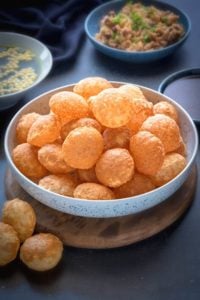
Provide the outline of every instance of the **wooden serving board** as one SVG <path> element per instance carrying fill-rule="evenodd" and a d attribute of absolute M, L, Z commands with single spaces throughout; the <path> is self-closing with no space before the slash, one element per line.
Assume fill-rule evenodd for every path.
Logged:
<path fill-rule="evenodd" d="M 49 232 L 53 233 L 59 237 L 65 245 L 82 248 L 100 249 L 109 248 L 113 248 L 128 245 L 147 238 L 163 230 L 174 222 L 184 213 L 191 203 L 193 199 L 193 195 L 195 191 L 197 172 L 195 166 L 189 177 L 179 190 L 172 196 L 161 204 L 154 207 L 141 213 L 122 217 L 106 218 L 89 218 L 74 216 L 57 211 L 42 204 L 33 198 L 21 188 L 9 170 L 8 171 L 5 177 L 6 194 L 8 200 L 18 197 L 30 203 L 36 212 L 37 220 L 36 232 Z"/>

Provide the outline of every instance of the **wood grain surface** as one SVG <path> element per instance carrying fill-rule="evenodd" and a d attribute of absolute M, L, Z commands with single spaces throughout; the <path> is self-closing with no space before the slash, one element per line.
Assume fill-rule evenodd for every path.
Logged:
<path fill-rule="evenodd" d="M 167 227 L 177 220 L 186 210 L 192 202 L 196 184 L 197 172 L 196 167 L 194 167 L 189 177 L 183 185 L 176 193 L 161 204 L 156 206 L 141 213 L 122 217 L 106 218 L 91 218 L 79 217 L 59 212 L 42 204 L 34 199 L 21 188 L 9 170 L 7 172 L 5 179 L 6 194 L 8 200 L 18 197 L 30 203 L 36 212 L 37 220 L 36 232 L 50 232 L 56 234 L 62 240 L 65 245 L 82 248 L 100 249 L 120 247 L 140 241 L 154 235 Z"/>

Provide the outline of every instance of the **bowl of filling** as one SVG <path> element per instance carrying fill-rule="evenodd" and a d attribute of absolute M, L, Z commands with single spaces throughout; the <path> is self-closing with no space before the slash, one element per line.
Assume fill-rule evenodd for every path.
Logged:
<path fill-rule="evenodd" d="M 16 104 L 24 95 L 29 89 L 34 87 L 39 83 L 47 76 L 51 69 L 53 60 L 50 52 L 46 46 L 36 39 L 25 35 L 12 32 L 0 32 L 0 103 L 0 111 L 8 108 Z"/>
<path fill-rule="evenodd" d="M 191 22 L 187 15 L 181 10 L 169 4 L 162 2 L 150 0 L 132 1 L 116 0 L 118 1 L 111 1 L 97 7 L 87 16 L 85 23 L 85 31 L 88 37 L 96 49 L 107 55 L 121 60 L 139 63 L 154 61 L 165 57 L 171 54 L 185 42 L 191 30 Z"/>
<path fill-rule="evenodd" d="M 12 119 L 7 129 L 4 142 L 6 155 L 9 167 L 20 186 L 37 200 L 50 207 L 69 214 L 87 217 L 113 217 L 139 213 L 155 206 L 167 200 L 174 192 L 178 190 L 188 177 L 194 164 L 198 146 L 198 135 L 192 119 L 182 107 L 167 96 L 146 87 L 120 82 L 111 82 L 101 77 L 92 77 L 83 79 L 77 83 L 58 88 L 42 94 L 25 105 Z"/>

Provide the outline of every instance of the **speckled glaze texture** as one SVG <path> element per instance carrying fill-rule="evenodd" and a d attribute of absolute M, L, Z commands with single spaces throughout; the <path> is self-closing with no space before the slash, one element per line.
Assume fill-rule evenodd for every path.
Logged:
<path fill-rule="evenodd" d="M 176 192 L 181 185 L 185 182 L 195 162 L 195 158 L 197 153 L 198 139 L 196 128 L 191 118 L 183 108 L 171 99 L 160 93 L 150 89 L 140 86 L 139 86 L 149 101 L 156 103 L 163 100 L 168 101 L 174 105 L 178 112 L 182 134 L 187 147 L 187 165 L 183 171 L 176 177 L 168 183 L 150 192 L 140 195 L 123 199 L 109 200 L 85 200 L 62 196 L 46 190 L 42 188 L 24 176 L 15 166 L 12 160 L 12 150 L 16 144 L 15 130 L 17 122 L 22 115 L 33 111 L 44 114 L 49 112 L 48 104 L 50 96 L 56 92 L 64 90 L 72 90 L 73 85 L 70 85 L 53 90 L 36 98 L 23 107 L 14 117 L 8 126 L 5 137 L 5 152 L 10 169 L 18 182 L 29 194 L 42 203 L 59 211 L 75 215 L 87 217 L 95 217 L 104 218 L 129 215 L 144 211 L 155 206 L 168 199 L 172 194 Z M 119 86 L 123 83 L 113 82 L 113 86 Z"/>
<path fill-rule="evenodd" d="M 38 77 L 37 78 L 32 85 L 25 89 L 21 91 L 14 93 L 1 96 L 0 97 L 0 111 L 2 111 L 8 108 L 13 106 L 23 97 L 26 92 L 27 91 L 35 86 L 39 83 L 47 76 L 50 71 L 51 70 L 53 61 L 52 56 L 50 52 L 46 46 L 39 41 L 31 37 L 24 35 L 12 32 L 0 32 L 0 42 L 1 46 L 5 46 L 12 45 L 24 48 L 25 49 L 31 49 L 36 56 L 36 57 L 39 62 L 40 68 L 39 73 L 37 72 Z"/>
<path fill-rule="evenodd" d="M 99 31 L 100 25 L 100 21 L 109 11 L 113 10 L 117 12 L 128 2 L 125 0 L 116 0 L 114 1 L 110 1 L 97 7 L 90 13 L 86 19 L 85 24 L 85 32 L 95 48 L 106 55 L 121 60 L 137 63 L 144 63 L 161 59 L 171 54 L 181 46 L 186 40 L 190 32 L 191 28 L 191 23 L 187 15 L 182 11 L 173 6 L 166 3 L 154 0 L 146 0 L 138 1 L 146 5 L 153 5 L 161 9 L 165 10 L 169 10 L 179 15 L 181 24 L 184 25 L 185 33 L 181 39 L 175 43 L 167 47 L 156 50 L 150 51 L 143 51 L 139 52 L 118 50 L 105 45 L 95 39 L 95 34 Z"/>

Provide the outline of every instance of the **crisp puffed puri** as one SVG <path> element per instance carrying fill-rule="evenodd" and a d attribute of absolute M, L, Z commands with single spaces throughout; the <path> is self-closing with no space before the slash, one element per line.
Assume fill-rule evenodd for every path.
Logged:
<path fill-rule="evenodd" d="M 66 174 L 64 175 L 50 175 L 46 176 L 39 181 L 39 186 L 43 187 L 43 188 L 55 193 L 63 195 L 72 197 L 75 188 L 78 184 L 78 183 L 75 177 L 70 174 Z"/>
<path fill-rule="evenodd" d="M 178 114 L 175 108 L 171 103 L 165 101 L 161 101 L 157 103 L 156 103 L 153 108 L 154 115 L 155 114 L 164 114 L 170 117 L 176 121 L 178 124 Z"/>
<path fill-rule="evenodd" d="M 90 106 L 93 113 L 96 119 L 103 125 L 110 128 L 117 128 L 125 125 L 130 121 L 132 114 L 132 104 L 130 95 L 123 91 L 117 88 L 110 88 L 105 90 L 104 90 L 97 95 L 92 97 L 92 101 L 90 101 Z"/>
<path fill-rule="evenodd" d="M 121 128 L 106 128 L 103 133 L 104 145 L 104 149 L 106 150 L 114 148 L 129 148 L 129 143 L 131 135 L 131 132 L 129 128 L 123 127 L 119 127 Z"/>
<path fill-rule="evenodd" d="M 45 144 L 52 143 L 57 139 L 59 138 L 60 134 L 61 125 L 58 119 L 55 115 L 51 113 L 52 114 L 44 115 L 38 117 L 31 127 L 28 133 L 27 142 L 35 146 L 40 147 L 44 146 Z"/>
<path fill-rule="evenodd" d="M 17 124 L 16 129 L 16 134 L 17 140 L 19 144 L 27 142 L 27 138 L 29 130 L 34 122 L 35 122 L 40 115 L 40 114 L 33 112 L 34 113 L 29 113 L 22 116 Z"/>
<path fill-rule="evenodd" d="M 20 245 L 20 241 L 16 231 L 14 230 L 12 226 L 9 225 L 2 222 L 0 222 L 0 266 L 4 266 L 12 261 L 16 258 Z"/>
<path fill-rule="evenodd" d="M 68 135 L 63 143 L 62 147 L 63 155 L 64 159 L 68 165 L 74 168 L 83 169 L 88 169 L 94 166 L 97 160 L 100 156 L 103 151 L 103 138 L 101 134 L 95 128 L 89 127 L 80 127 L 71 131 Z"/>
<path fill-rule="evenodd" d="M 87 117 L 89 113 L 89 110 L 88 105 L 85 99 L 81 96 L 75 93 L 68 91 L 63 91 L 55 94 L 50 98 L 49 105 L 52 112 L 56 114 L 59 118 L 62 124 L 63 125 L 73 120 L 79 119 L 80 118 Z"/>
<path fill-rule="evenodd" d="M 139 131 L 139 132 L 131 137 L 130 142 L 130 151 L 134 159 L 135 165 L 136 170 L 139 172 L 146 175 L 154 175 L 159 169 L 161 167 L 164 160 L 165 153 L 163 144 L 160 139 L 151 133 L 147 131 Z"/>
<path fill-rule="evenodd" d="M 142 91 L 138 86 L 130 84 L 126 84 L 121 86 L 118 88 L 131 96 L 132 104 L 132 116 L 129 123 L 127 124 L 128 128 L 132 131 L 132 134 L 134 134 L 138 131 L 142 124 L 149 116 L 153 115 L 153 104 L 146 99 Z"/>
<path fill-rule="evenodd" d="M 68 123 L 63 126 L 62 125 L 61 132 L 61 138 L 64 140 L 66 138 L 70 131 L 79 127 L 92 127 L 96 129 L 101 133 L 102 131 L 102 127 L 98 121 L 94 119 L 90 118 L 81 118 L 77 120 L 74 120 Z"/>
<path fill-rule="evenodd" d="M 142 174 L 135 172 L 135 173 L 132 179 L 126 183 L 119 187 L 113 190 L 117 198 L 124 198 L 133 196 L 145 193 L 155 189 L 155 185 L 152 182 L 150 178 Z"/>
<path fill-rule="evenodd" d="M 176 122 L 171 118 L 163 114 L 157 114 L 155 115 L 150 117 L 146 119 L 142 125 L 140 130 L 148 131 L 155 135 L 161 140 L 163 144 L 165 149 L 165 153 L 167 153 L 173 151 L 179 147 L 181 142 L 180 130 Z"/>
<path fill-rule="evenodd" d="M 146 101 L 146 99 L 142 91 L 138 86 L 131 84 L 125 84 L 121 86 L 120 85 L 119 89 L 129 94 L 130 95 L 131 95 L 133 101 L 139 100 L 140 101 L 144 101 L 142 100 Z"/>
<path fill-rule="evenodd" d="M 84 169 L 86 170 L 82 169 L 83 170 L 79 169 L 78 171 L 78 174 L 81 182 L 93 182 L 97 183 L 98 181 L 97 177 L 96 176 L 95 167 L 93 167 L 89 169 Z"/>
<path fill-rule="evenodd" d="M 108 81 L 106 79 L 99 77 L 88 77 L 81 80 L 74 86 L 73 91 L 78 94 L 87 99 L 92 96 L 96 95 L 103 90 L 112 87 L 112 84 Z"/>
<path fill-rule="evenodd" d="M 25 265 L 29 268 L 36 271 L 45 271 L 49 270 L 53 268 L 58 264 L 62 257 L 63 249 L 63 245 L 59 238 L 52 234 L 48 233 L 40 233 L 29 238 L 24 242 L 20 249 L 20 258 Z"/>
<path fill-rule="evenodd" d="M 98 161 L 97 161 L 95 169 L 97 178 L 102 184 L 107 186 L 110 187 L 117 187 L 125 183 L 131 179 L 134 173 L 134 162 L 132 157 L 127 149 L 117 148 L 113 148 L 115 149 L 110 149 L 104 152 Z"/>
<path fill-rule="evenodd" d="M 38 148 L 27 143 L 24 143 L 17 146 L 13 149 L 13 160 L 16 166 L 24 175 L 33 180 L 36 180 L 41 178 L 45 176 L 48 172 L 44 166 L 40 164 L 39 160 L 38 159 Z"/>
<path fill-rule="evenodd" d="M 92 200 L 105 200 L 114 199 L 115 197 L 114 192 L 113 194 L 112 190 L 107 187 L 100 184 L 94 183 L 83 183 L 79 185 L 78 185 L 74 191 L 74 197 L 77 198 Z"/>
<path fill-rule="evenodd" d="M 74 170 L 74 169 L 67 165 L 67 164 L 64 160 L 62 150 L 62 145 L 60 144 L 47 144 L 40 148 L 38 152 L 38 159 L 40 162 L 50 173 L 55 174 L 65 174 L 70 172 Z"/>
<path fill-rule="evenodd" d="M 2 219 L 4 223 L 6 223 L 10 225 L 14 228 L 18 235 L 21 242 L 22 242 L 33 234 L 35 228 L 36 222 L 36 216 L 34 211 L 30 204 L 20 199 L 17 198 L 12 200 L 5 202 L 3 209 L 2 215 Z"/>
<path fill-rule="evenodd" d="M 152 182 L 157 186 L 161 186 L 165 184 L 171 180 L 175 177 L 185 168 L 186 164 L 186 159 L 181 155 L 177 153 L 171 153 L 166 155 L 162 166 L 158 172 L 153 176 L 151 178 Z"/>

